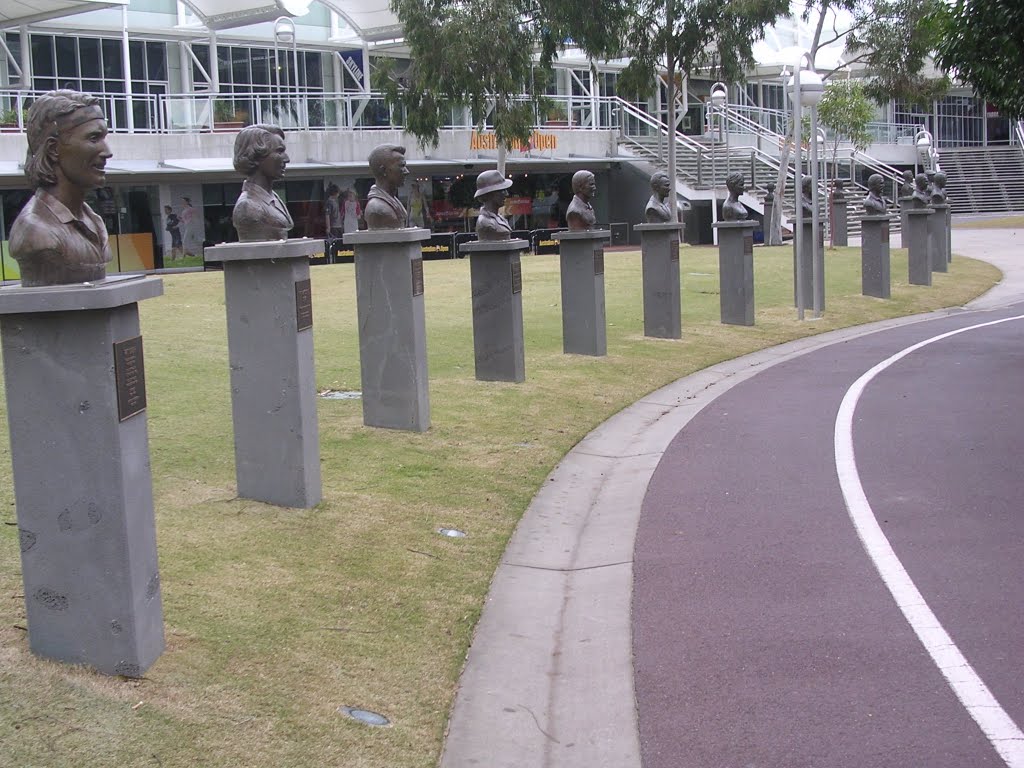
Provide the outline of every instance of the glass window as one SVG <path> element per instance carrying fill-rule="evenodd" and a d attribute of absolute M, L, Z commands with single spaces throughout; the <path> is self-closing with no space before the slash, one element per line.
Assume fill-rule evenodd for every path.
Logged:
<path fill-rule="evenodd" d="M 131 73 L 133 79 L 140 79 L 144 77 L 146 72 L 145 57 L 145 42 L 138 40 L 129 40 L 129 53 Z"/>
<path fill-rule="evenodd" d="M 53 77 L 56 73 L 53 58 L 53 37 L 38 35 L 32 35 L 31 39 L 33 75 L 36 77 Z"/>
<path fill-rule="evenodd" d="M 100 41 L 96 38 L 79 38 L 79 52 L 81 68 L 81 76 L 84 78 L 100 78 L 102 70 L 101 63 Z M 94 88 L 91 90 L 99 90 Z"/>
<path fill-rule="evenodd" d="M 63 81 L 67 79 L 78 81 L 79 75 L 77 43 L 76 38 L 57 37 L 54 40 L 58 79 Z M 77 81 L 72 86 L 77 88 Z"/>
<path fill-rule="evenodd" d="M 147 42 L 146 46 L 147 76 L 150 81 L 167 81 L 166 48 L 165 44 L 161 42 Z"/>
<path fill-rule="evenodd" d="M 122 50 L 120 41 L 111 39 L 103 39 L 101 43 L 102 52 L 103 74 L 104 78 L 111 79 L 118 79 L 123 78 L 123 71 Z"/>

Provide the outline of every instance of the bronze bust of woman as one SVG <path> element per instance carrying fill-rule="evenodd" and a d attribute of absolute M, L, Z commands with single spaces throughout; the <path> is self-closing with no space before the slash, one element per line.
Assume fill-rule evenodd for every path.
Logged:
<path fill-rule="evenodd" d="M 28 144 L 25 173 L 35 193 L 16 219 L 10 230 L 10 252 L 20 266 L 22 286 L 32 287 L 102 280 L 111 257 L 104 221 L 84 202 L 87 191 L 104 185 L 106 162 L 112 155 L 106 140 L 108 129 L 104 114 L 95 97 L 69 90 L 59 90 L 38 97 L 29 111 L 26 129 Z"/>
<path fill-rule="evenodd" d="M 236 137 L 234 148 L 234 168 L 246 177 L 241 193 L 234 207 L 232 220 L 240 240 L 245 242 L 287 239 L 288 233 L 295 225 L 284 203 L 272 188 L 273 182 L 283 178 L 289 158 L 285 149 L 284 132 L 280 127 L 271 125 L 253 125 L 242 129 Z"/>
<path fill-rule="evenodd" d="M 479 240 L 493 241 L 498 240 L 508 240 L 511 236 L 511 226 L 505 217 L 501 215 L 500 210 L 508 196 L 507 189 L 511 187 L 513 182 L 505 177 L 497 170 L 487 170 L 478 175 L 476 192 L 474 196 L 481 204 L 478 218 L 476 224 L 476 232 Z"/>

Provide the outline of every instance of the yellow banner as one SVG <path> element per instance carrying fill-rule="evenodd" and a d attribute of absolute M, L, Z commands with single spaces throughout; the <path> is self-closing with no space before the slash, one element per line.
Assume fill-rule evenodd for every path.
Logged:
<path fill-rule="evenodd" d="M 543 151 L 557 149 L 557 136 L 553 134 L 542 133 L 535 130 L 531 135 L 529 141 L 526 145 L 520 144 L 512 144 L 507 148 L 512 151 L 525 152 L 535 150 Z M 470 150 L 498 150 L 497 136 L 493 133 L 486 133 L 472 132 L 470 142 Z"/>

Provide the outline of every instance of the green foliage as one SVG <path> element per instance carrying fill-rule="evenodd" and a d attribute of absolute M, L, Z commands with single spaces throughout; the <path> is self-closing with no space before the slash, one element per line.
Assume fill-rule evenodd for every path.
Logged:
<path fill-rule="evenodd" d="M 578 0 L 547 0 L 537 3 L 526 0 L 490 0 L 472 5 L 459 0 L 392 0 L 392 7 L 403 26 L 411 55 L 410 67 L 398 76 L 392 63 L 378 68 L 376 86 L 382 90 L 390 103 L 403 106 L 407 112 L 406 129 L 418 138 L 422 146 L 437 146 L 438 131 L 448 123 L 452 107 L 469 107 L 474 124 L 493 123 L 499 143 L 526 143 L 539 114 L 547 112 L 546 86 L 550 75 L 550 65 L 560 49 L 570 43 L 596 58 L 613 54 L 619 48 L 615 30 L 627 7 L 626 0 L 588 0 L 584 9 Z M 539 64 L 535 63 L 535 52 L 541 51 Z"/>
<path fill-rule="evenodd" d="M 925 107 L 946 92 L 950 82 L 944 77 L 937 77 L 925 71 L 928 58 L 939 42 L 941 27 L 935 20 L 936 10 L 942 6 L 943 0 L 863 0 L 853 7 L 854 25 L 846 37 L 846 50 L 851 62 L 861 62 L 865 67 L 866 95 L 880 104 L 894 98 Z"/>
<path fill-rule="evenodd" d="M 1015 119 L 1024 118 L 1024 39 L 1024 4 L 1019 0 L 988 0 L 984 2 L 957 1 L 950 8 L 942 4 L 934 14 L 933 19 L 941 33 L 936 59 L 942 67 L 973 87 L 979 95 L 998 107 L 1001 113 Z"/>
<path fill-rule="evenodd" d="M 635 0 L 634 13 L 624 37 L 623 54 L 632 59 L 618 80 L 623 94 L 644 98 L 654 90 L 658 70 L 664 65 L 666 53 L 685 76 L 707 66 L 714 77 L 730 82 L 741 81 L 753 64 L 752 45 L 763 37 L 765 28 L 789 10 L 788 0 Z"/>
<path fill-rule="evenodd" d="M 821 124 L 833 133 L 833 163 L 841 140 L 849 141 L 859 152 L 864 150 L 871 144 L 871 136 L 867 128 L 874 115 L 874 109 L 866 93 L 865 85 L 861 81 L 847 80 L 828 82 L 818 109 L 818 117 Z"/>

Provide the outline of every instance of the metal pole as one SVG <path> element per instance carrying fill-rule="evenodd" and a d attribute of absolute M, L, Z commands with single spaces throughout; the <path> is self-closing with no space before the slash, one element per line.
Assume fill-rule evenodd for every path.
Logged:
<path fill-rule="evenodd" d="M 811 161 L 812 215 L 812 260 L 813 310 L 815 319 L 821 317 L 824 296 L 823 275 L 823 255 L 819 248 L 820 217 L 819 202 L 819 177 L 818 154 L 817 113 L 816 106 L 811 106 Z"/>
<path fill-rule="evenodd" d="M 712 175 L 711 179 L 712 193 L 712 208 L 713 240 L 714 245 L 718 243 L 718 230 L 714 226 L 717 222 L 717 182 L 715 137 L 716 131 L 715 122 L 716 108 L 712 102 L 710 108 L 709 115 L 709 119 L 711 131 L 711 145 Z"/>
<path fill-rule="evenodd" d="M 802 207 L 800 198 L 802 187 L 801 142 L 801 125 L 800 72 L 803 56 L 797 62 L 793 77 L 794 81 L 791 97 L 793 101 L 795 176 L 794 202 L 795 212 L 794 243 L 796 263 L 796 296 L 798 315 L 798 320 L 803 320 L 805 315 L 805 298 L 803 294 L 803 282 L 802 277 L 804 269 L 803 258 L 803 235 L 802 228 L 803 222 Z"/>
<path fill-rule="evenodd" d="M 128 30 L 128 10 L 127 6 L 122 6 L 122 36 L 123 58 L 123 66 L 125 77 L 126 117 L 126 127 L 129 133 L 134 133 L 134 115 L 132 95 L 132 80 L 129 33 Z"/>

